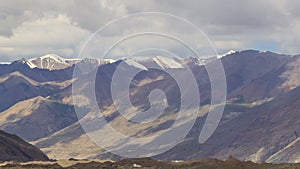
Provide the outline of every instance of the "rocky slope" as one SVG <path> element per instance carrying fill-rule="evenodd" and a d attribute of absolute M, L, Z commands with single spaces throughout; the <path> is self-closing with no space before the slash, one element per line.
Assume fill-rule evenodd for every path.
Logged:
<path fill-rule="evenodd" d="M 233 103 L 227 104 L 221 123 L 211 138 L 205 144 L 198 144 L 199 127 L 202 127 L 201 119 L 198 120 L 186 140 L 168 152 L 159 156 L 158 158 L 167 158 L 171 157 L 184 158 L 214 157 L 220 159 L 227 159 L 230 154 L 241 160 L 250 160 L 259 163 L 266 162 L 279 163 L 286 162 L 295 163 L 299 162 L 300 158 L 299 154 L 300 150 L 299 143 L 299 137 L 298 133 L 300 132 L 299 117 L 300 88 L 299 87 L 273 100 L 262 103 L 255 102 L 251 104 Z M 175 153 L 177 152 L 182 152 L 179 154 Z"/>
<path fill-rule="evenodd" d="M 41 151 L 37 148 L 30 144 L 24 141 L 20 138 L 15 135 L 13 135 L 0 131 L 0 161 L 34 161 L 32 160 L 40 161 L 44 161 L 49 160 L 47 156 Z"/>
<path fill-rule="evenodd" d="M 52 94 L 56 93 L 67 86 L 70 85 L 71 81 L 59 82 L 38 82 L 26 76 L 22 73 L 17 71 L 0 77 L 0 111 L 2 111 L 21 101 L 32 98 L 37 96 L 41 96 L 45 97 Z"/>
<path fill-rule="evenodd" d="M 21 137 L 28 141 L 32 141 L 44 137 L 46 137 L 57 131 L 69 126 L 78 121 L 75 111 L 73 106 L 61 103 L 38 96 L 34 98 L 19 102 L 5 111 L 0 114 L 0 129 L 4 130 L 8 132 L 16 134 Z"/>

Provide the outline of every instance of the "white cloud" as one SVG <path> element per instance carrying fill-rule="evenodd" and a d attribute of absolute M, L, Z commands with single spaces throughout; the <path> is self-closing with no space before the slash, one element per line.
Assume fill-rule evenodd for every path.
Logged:
<path fill-rule="evenodd" d="M 0 55 L 8 55 L 12 57 L 23 57 L 35 55 L 39 55 L 49 53 L 57 53 L 66 56 L 70 56 L 75 55 L 78 49 L 80 42 L 86 40 L 89 36 L 90 33 L 88 31 L 78 27 L 77 23 L 71 22 L 71 18 L 63 14 L 55 16 L 45 16 L 41 18 L 31 21 L 26 21 L 17 27 L 12 30 L 12 35 L 8 37 L 2 35 L 0 38 L 1 43 L 0 48 Z"/>

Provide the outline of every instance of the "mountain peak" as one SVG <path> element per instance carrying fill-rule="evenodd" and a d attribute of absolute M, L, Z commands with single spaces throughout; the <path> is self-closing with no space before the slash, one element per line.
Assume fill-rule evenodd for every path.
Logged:
<path fill-rule="evenodd" d="M 56 54 L 46 54 L 48 55 L 39 56 L 41 57 L 33 58 L 28 60 L 29 65 L 34 65 L 36 67 L 42 69 L 47 69 L 52 70 L 63 69 L 71 66 L 76 63 L 80 61 L 80 59 L 67 59 L 63 58 Z M 30 66 L 32 67 L 34 66 Z"/>
<path fill-rule="evenodd" d="M 36 59 L 52 59 L 57 61 L 60 62 L 64 61 L 65 59 L 56 54 L 47 54 L 36 58 L 30 59 L 28 60 L 30 61 Z"/>

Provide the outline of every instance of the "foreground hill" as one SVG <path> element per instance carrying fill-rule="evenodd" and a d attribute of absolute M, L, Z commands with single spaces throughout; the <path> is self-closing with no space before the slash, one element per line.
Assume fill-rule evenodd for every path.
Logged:
<path fill-rule="evenodd" d="M 0 131 L 0 161 L 34 161 L 32 160 L 40 161 L 44 161 L 49 160 L 47 156 L 41 151 L 37 148 L 30 144 L 24 141 L 20 138 L 15 135 L 13 135 Z"/>

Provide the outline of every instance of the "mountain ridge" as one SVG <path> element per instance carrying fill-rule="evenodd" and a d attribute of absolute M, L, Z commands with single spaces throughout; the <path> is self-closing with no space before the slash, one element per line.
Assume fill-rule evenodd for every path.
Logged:
<path fill-rule="evenodd" d="M 252 50 L 232 52 L 219 58 L 223 64 L 227 83 L 227 100 L 223 117 L 219 127 L 207 144 L 200 145 L 198 141 L 199 133 L 207 114 L 211 97 L 211 89 L 209 76 L 205 68 L 206 64 L 213 63 L 217 57 L 205 61 L 193 58 L 188 58 L 181 60 L 174 59 L 168 66 L 157 60 L 138 59 L 128 63 L 124 60 L 101 64 L 95 59 L 86 59 L 77 63 L 79 68 L 94 68 L 92 72 L 73 77 L 74 65 L 65 69 L 51 70 L 36 68 L 31 68 L 23 61 L 16 61 L 9 65 L 0 65 L 0 96 L 5 101 L 10 99 L 16 101 L 2 105 L 10 105 L 0 113 L 0 117 L 19 113 L 14 126 L 12 121 L 2 122 L 2 128 L 13 133 L 22 134 L 21 136 L 43 150 L 50 158 L 89 158 L 116 159 L 120 158 L 105 151 L 92 142 L 76 120 L 67 121 L 65 126 L 59 125 L 65 120 L 53 120 L 52 116 L 59 115 L 68 115 L 68 111 L 58 108 L 62 106 L 76 106 L 89 109 L 92 97 L 96 96 L 98 106 L 104 113 L 108 123 L 119 131 L 132 136 L 155 136 L 172 125 L 175 119 L 180 103 L 180 93 L 174 80 L 169 74 L 163 73 L 166 69 L 182 79 L 188 84 L 189 77 L 182 76 L 187 68 L 191 70 L 197 83 L 201 96 L 199 113 L 195 125 L 183 142 L 169 151 L 154 158 L 161 159 L 192 159 L 202 157 L 213 157 L 225 160 L 231 154 L 243 160 L 251 160 L 257 162 L 297 162 L 299 155 L 295 152 L 300 151 L 299 142 L 294 135 L 294 131 L 298 132 L 299 124 L 294 121 L 299 118 L 297 112 L 298 107 L 300 82 L 299 78 L 299 71 L 300 57 Z M 114 73 L 120 64 L 129 71 L 141 71 L 131 82 L 129 91 L 132 104 L 138 108 L 145 109 L 150 106 L 148 95 L 153 89 L 159 89 L 165 92 L 168 105 L 160 120 L 141 126 L 124 121 L 114 106 L 111 93 L 111 81 Z M 34 137 L 34 133 L 26 134 L 22 129 L 39 130 L 34 124 L 40 124 L 39 120 L 56 129 L 50 132 L 43 126 L 40 130 L 40 134 Z M 76 96 L 72 95 L 72 85 L 80 86 Z M 95 93 L 88 93 L 92 87 L 93 78 L 95 78 Z M 117 101 L 121 101 L 124 97 L 124 91 L 118 94 Z M 29 99 L 43 100 L 32 106 Z M 271 139 L 262 134 L 268 131 L 273 133 Z M 75 97 L 81 101 L 77 106 L 72 100 Z M 35 122 L 29 123 L 27 117 L 28 113 Z M 91 124 L 98 122 L 87 116 Z M 32 90 L 36 92 L 27 94 L 24 89 Z M 150 69 L 146 66 L 162 68 L 160 70 Z M 256 141 L 261 139 L 264 144 L 260 144 Z M 39 117 L 38 114 L 43 114 L 47 117 Z M 188 67 L 181 67 L 182 63 Z M 288 127 L 289 122 L 294 125 Z M 187 113 L 194 110 L 190 108 Z M 15 95 L 22 99 L 14 98 Z M 267 123 L 271 126 L 263 126 Z M 143 142 L 137 146 L 143 146 Z M 8 88 L 12 92 L 7 92 Z"/>

